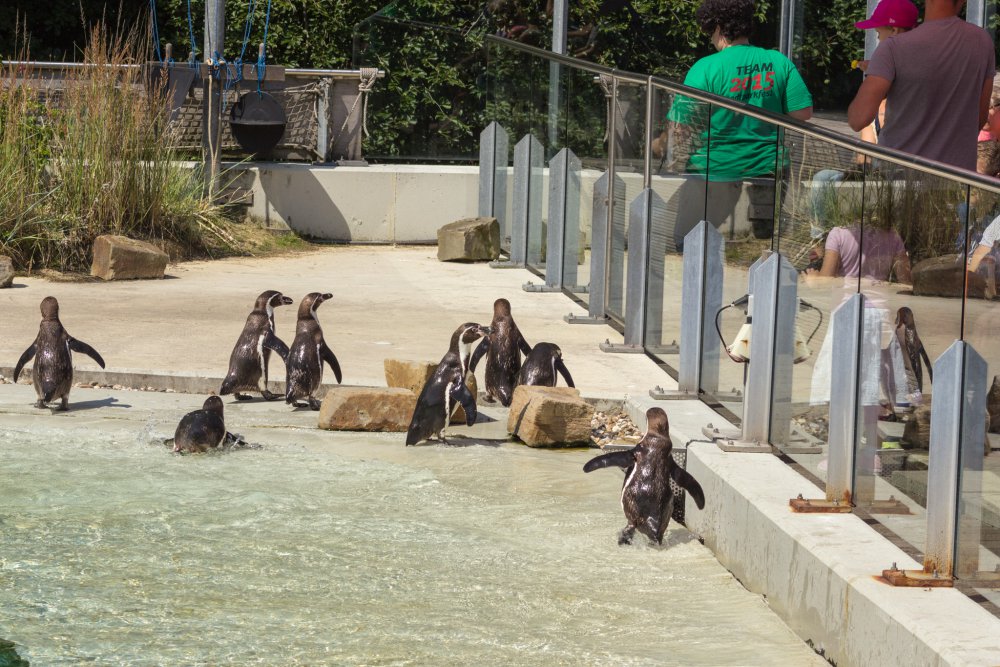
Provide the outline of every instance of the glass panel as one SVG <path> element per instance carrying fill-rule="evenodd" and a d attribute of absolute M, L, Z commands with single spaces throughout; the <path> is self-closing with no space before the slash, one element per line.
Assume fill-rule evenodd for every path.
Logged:
<path fill-rule="evenodd" d="M 553 146 L 559 142 L 558 138 L 562 119 L 559 114 L 558 101 L 561 94 L 559 72 L 560 68 L 547 58 L 535 57 L 531 61 L 532 71 L 532 133 L 540 143 L 541 152 L 537 159 L 543 166 L 538 177 L 532 179 L 532 197 L 540 213 L 538 217 L 530 216 L 527 232 L 528 243 L 525 258 L 528 267 L 544 276 L 545 268 L 545 257 L 543 250 L 547 232 L 548 202 L 550 188 L 548 160 L 554 156 Z M 557 104 L 553 107 L 549 105 L 553 102 Z M 539 191 L 533 191 L 537 185 Z"/>

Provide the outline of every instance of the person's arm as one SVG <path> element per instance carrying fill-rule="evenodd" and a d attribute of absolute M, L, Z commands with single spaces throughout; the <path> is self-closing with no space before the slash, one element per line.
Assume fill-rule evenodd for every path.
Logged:
<path fill-rule="evenodd" d="M 891 85 L 890 81 L 879 76 L 869 75 L 865 79 L 848 108 L 848 123 L 854 131 L 860 131 L 874 121 L 882 102 L 886 97 Z"/>
<path fill-rule="evenodd" d="M 989 253 L 991 249 L 991 246 L 979 244 L 974 250 L 968 261 L 967 270 L 971 272 L 976 272 L 981 262 Z"/>
<path fill-rule="evenodd" d="M 983 127 L 989 118 L 989 110 L 991 102 L 993 87 L 993 82 L 994 78 L 991 75 L 984 83 L 979 102 L 979 127 Z"/>
<path fill-rule="evenodd" d="M 786 115 L 792 116 L 791 117 L 801 121 L 807 121 L 811 119 L 813 112 L 813 108 L 814 107 L 810 106 L 805 108 L 793 111 L 789 111 Z"/>
<path fill-rule="evenodd" d="M 824 277 L 837 277 L 840 263 L 840 256 L 838 251 L 828 248 L 825 251 L 823 258 L 823 263 L 819 272 L 819 276 Z"/>

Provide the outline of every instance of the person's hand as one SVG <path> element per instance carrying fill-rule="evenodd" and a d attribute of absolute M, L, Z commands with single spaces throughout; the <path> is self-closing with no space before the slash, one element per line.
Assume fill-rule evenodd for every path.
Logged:
<path fill-rule="evenodd" d="M 853 60 L 852 63 L 852 69 L 860 69 L 866 73 L 870 60 Z"/>

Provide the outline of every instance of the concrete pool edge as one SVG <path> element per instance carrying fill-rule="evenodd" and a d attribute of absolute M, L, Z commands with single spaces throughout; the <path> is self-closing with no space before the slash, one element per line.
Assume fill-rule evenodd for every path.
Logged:
<path fill-rule="evenodd" d="M 686 508 L 687 525 L 748 590 L 765 596 L 769 605 L 799 636 L 835 665 L 996 665 L 1000 660 L 1000 620 L 955 589 L 894 588 L 876 578 L 895 562 L 901 568 L 919 569 L 920 565 L 853 514 L 813 515 L 792 513 L 787 502 L 799 494 L 822 498 L 822 491 L 773 455 L 726 453 L 702 437 L 701 426 L 720 417 L 701 401 L 656 402 L 639 396 L 626 399 L 626 409 L 638 424 L 647 408 L 657 404 L 668 410 L 675 447 L 688 446 L 687 469 L 704 487 L 707 505 L 702 512 L 690 503 Z"/>

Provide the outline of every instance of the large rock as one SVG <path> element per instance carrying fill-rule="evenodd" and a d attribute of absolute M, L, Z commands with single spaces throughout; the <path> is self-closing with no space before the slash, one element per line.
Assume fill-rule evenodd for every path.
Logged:
<path fill-rule="evenodd" d="M 418 397 L 426 382 L 430 379 L 437 367 L 438 363 L 390 359 L 384 359 L 384 366 L 385 377 L 387 386 L 408 389 Z M 450 423 L 466 423 L 465 410 L 458 404 L 452 414 Z M 478 388 L 474 374 L 467 372 L 466 383 L 473 396 L 477 396 Z"/>
<path fill-rule="evenodd" d="M 443 261 L 488 261 L 497 259 L 500 252 L 500 234 L 498 220 L 493 217 L 480 217 L 460 220 L 445 225 L 438 230 L 438 260 Z"/>
<path fill-rule="evenodd" d="M 94 242 L 91 275 L 107 280 L 158 279 L 163 278 L 168 259 L 168 255 L 154 245 L 122 236 L 110 235 L 97 236 Z"/>
<path fill-rule="evenodd" d="M 521 385 L 515 388 L 509 414 L 507 430 L 530 447 L 548 447 L 569 446 L 590 443 L 591 423 L 594 412 L 593 407 L 580 398 L 578 389 L 567 387 L 545 387 Z"/>
<path fill-rule="evenodd" d="M 919 261 L 911 270 L 914 295 L 927 296 L 962 297 L 966 279 L 966 263 L 962 255 L 950 254 Z M 977 273 L 968 273 L 968 296 L 975 298 L 983 298 L 986 293 L 986 280 Z"/>
<path fill-rule="evenodd" d="M 416 406 L 416 396 L 408 389 L 396 388 L 336 386 L 329 388 L 322 402 L 318 424 L 319 428 L 330 430 L 400 432 L 406 432 Z"/>
<path fill-rule="evenodd" d="M 5 256 L 0 256 L 0 288 L 7 288 L 11 287 L 15 276 L 12 259 Z"/>

